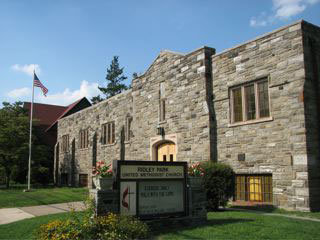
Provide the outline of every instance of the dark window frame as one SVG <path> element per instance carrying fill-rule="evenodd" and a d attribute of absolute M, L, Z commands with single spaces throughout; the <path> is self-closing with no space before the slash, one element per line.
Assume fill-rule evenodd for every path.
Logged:
<path fill-rule="evenodd" d="M 230 119 L 230 124 L 247 123 L 268 119 L 271 117 L 270 99 L 269 82 L 269 77 L 265 77 L 254 81 L 249 82 L 229 88 Z M 250 95 L 248 94 L 250 91 Z M 260 90 L 263 89 L 263 91 Z"/>
<path fill-rule="evenodd" d="M 62 152 L 68 152 L 69 150 L 69 134 L 66 134 L 62 136 L 62 141 L 61 148 Z"/>
<path fill-rule="evenodd" d="M 102 125 L 101 143 L 104 145 L 108 145 L 116 143 L 115 142 L 115 122 L 113 121 L 106 123 Z"/>
<path fill-rule="evenodd" d="M 89 139 L 88 135 L 89 131 L 88 129 L 82 129 L 84 130 L 80 130 L 79 137 L 79 147 L 80 149 L 84 149 L 89 147 Z"/>
<path fill-rule="evenodd" d="M 125 141 L 130 141 L 131 137 L 132 137 L 131 130 L 132 122 L 133 118 L 131 116 L 127 116 L 126 119 L 126 127 L 125 132 L 126 130 L 125 135 Z"/>
<path fill-rule="evenodd" d="M 236 174 L 235 177 L 235 187 L 234 200 L 236 201 L 259 202 L 268 203 L 272 203 L 273 201 L 273 191 L 272 178 L 272 174 Z M 257 187 L 262 189 L 260 190 L 262 191 L 256 191 Z M 259 183 L 261 183 L 261 186 L 259 187 Z"/>

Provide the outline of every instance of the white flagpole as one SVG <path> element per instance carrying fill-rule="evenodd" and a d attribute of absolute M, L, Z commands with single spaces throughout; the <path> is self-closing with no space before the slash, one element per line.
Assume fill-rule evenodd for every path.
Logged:
<path fill-rule="evenodd" d="M 28 191 L 30 191 L 30 186 L 31 170 L 31 161 L 32 145 L 32 127 L 33 111 L 34 94 L 34 78 L 32 81 L 32 99 L 31 106 L 30 123 L 30 129 L 29 134 L 30 132 L 29 139 L 29 154 L 28 171 Z M 35 70 L 34 68 L 34 72 L 35 74 Z"/>

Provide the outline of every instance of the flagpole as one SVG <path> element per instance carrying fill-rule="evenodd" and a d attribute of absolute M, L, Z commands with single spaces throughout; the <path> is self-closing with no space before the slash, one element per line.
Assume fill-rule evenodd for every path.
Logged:
<path fill-rule="evenodd" d="M 31 170 L 31 161 L 32 145 L 32 127 L 33 111 L 34 94 L 34 78 L 32 81 L 32 96 L 31 109 L 30 120 L 29 143 L 29 154 L 28 171 L 28 191 L 30 191 L 30 186 Z M 34 75 L 35 73 L 35 68 L 34 70 Z"/>

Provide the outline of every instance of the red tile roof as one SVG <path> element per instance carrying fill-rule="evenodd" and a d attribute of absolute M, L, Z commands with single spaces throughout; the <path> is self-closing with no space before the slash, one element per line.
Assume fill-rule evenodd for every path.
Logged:
<path fill-rule="evenodd" d="M 64 112 L 65 112 L 68 107 L 53 105 L 46 104 L 34 103 L 33 106 L 33 118 L 38 120 L 40 125 L 45 125 L 49 126 Z M 31 103 L 29 102 L 24 102 L 23 108 L 27 109 L 28 111 L 29 117 L 30 115 L 31 107 Z"/>

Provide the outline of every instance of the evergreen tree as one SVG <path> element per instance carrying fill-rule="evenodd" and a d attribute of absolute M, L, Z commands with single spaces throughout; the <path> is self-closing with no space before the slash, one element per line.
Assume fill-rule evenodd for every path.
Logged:
<path fill-rule="evenodd" d="M 98 95 L 91 98 L 91 100 L 92 104 L 95 104 L 100 102 L 103 101 L 103 97 L 102 99 L 100 95 Z"/>
<path fill-rule="evenodd" d="M 107 82 L 107 87 L 98 87 L 101 92 L 105 95 L 105 99 L 109 98 L 118 94 L 127 89 L 127 86 L 122 82 L 127 79 L 127 77 L 123 75 L 123 69 L 125 68 L 120 68 L 118 58 L 118 56 L 114 56 L 112 61 L 108 69 L 107 70 L 106 78 Z M 91 100 L 93 104 L 94 104 L 103 100 L 105 100 L 99 96 L 101 95 L 93 97 Z"/>

